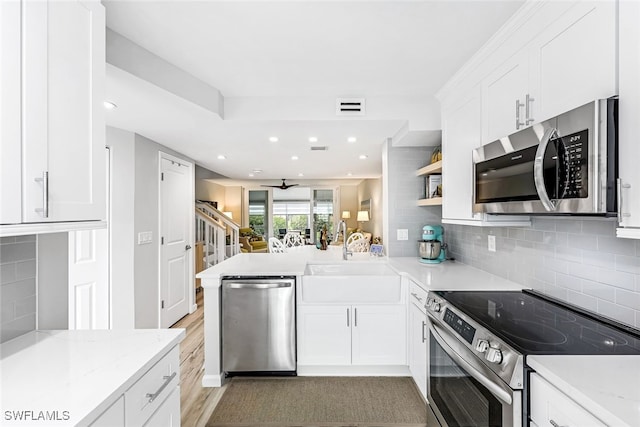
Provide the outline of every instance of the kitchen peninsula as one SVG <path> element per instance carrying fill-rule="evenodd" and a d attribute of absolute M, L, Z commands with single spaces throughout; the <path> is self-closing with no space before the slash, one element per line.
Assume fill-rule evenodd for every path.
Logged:
<path fill-rule="evenodd" d="M 459 290 L 520 290 L 523 286 L 464 264 L 449 261 L 436 265 L 426 265 L 419 262 L 417 258 L 392 258 L 371 256 L 367 253 L 356 253 L 345 262 L 338 247 L 323 252 L 314 247 L 305 247 L 283 254 L 239 254 L 198 274 L 205 292 L 205 373 L 203 377 L 203 387 L 220 387 L 224 382 L 224 374 L 221 368 L 221 297 L 220 286 L 222 277 L 269 277 L 294 276 L 296 280 L 298 375 L 409 375 L 405 338 L 401 340 L 402 353 L 377 358 L 382 361 L 379 365 L 370 359 L 360 364 L 342 364 L 339 357 L 327 356 L 325 361 L 305 359 L 304 343 L 316 348 L 303 335 L 312 328 L 304 323 L 306 310 L 315 310 L 314 315 L 321 308 L 353 307 L 348 316 L 359 308 L 364 320 L 365 309 L 376 307 L 393 312 L 381 314 L 389 319 L 398 319 L 402 321 L 401 330 L 389 331 L 390 336 L 406 335 L 406 322 L 409 291 L 415 285 L 425 292 L 436 289 Z M 310 279 L 313 275 L 317 278 L 330 276 L 335 280 L 341 279 L 351 280 L 350 284 L 339 289 L 329 283 L 324 293 L 319 281 Z M 319 273 L 313 271 L 316 265 L 330 267 Z M 382 284 L 379 278 L 388 278 L 388 287 Z M 367 284 L 373 277 L 377 279 L 375 283 Z M 345 314 L 336 314 L 342 320 Z"/>

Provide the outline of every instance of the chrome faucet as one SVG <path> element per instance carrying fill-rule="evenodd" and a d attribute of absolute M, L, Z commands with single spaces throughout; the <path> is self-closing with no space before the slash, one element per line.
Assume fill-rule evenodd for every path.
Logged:
<path fill-rule="evenodd" d="M 347 245 L 347 230 L 346 223 L 343 219 L 338 224 L 337 230 L 337 234 L 338 238 L 342 228 L 343 238 L 343 260 L 347 260 L 348 259 L 348 255 L 353 255 L 353 252 L 349 251 Z"/>

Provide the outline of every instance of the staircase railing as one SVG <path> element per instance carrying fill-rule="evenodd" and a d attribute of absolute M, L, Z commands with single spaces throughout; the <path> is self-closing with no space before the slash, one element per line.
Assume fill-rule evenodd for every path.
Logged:
<path fill-rule="evenodd" d="M 203 242 L 204 269 L 208 268 L 240 252 L 239 235 L 239 225 L 231 220 L 219 210 L 208 204 L 204 203 L 196 203 L 195 209 L 196 231 L 196 242 Z M 229 235 L 229 242 L 227 245 L 227 235 Z"/>

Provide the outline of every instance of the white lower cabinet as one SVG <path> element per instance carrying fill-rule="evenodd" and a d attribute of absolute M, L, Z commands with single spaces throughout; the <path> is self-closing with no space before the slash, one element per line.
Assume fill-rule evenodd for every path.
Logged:
<path fill-rule="evenodd" d="M 297 313 L 298 321 L 298 365 L 406 365 L 406 313 L 404 305 L 363 305 L 299 305 Z"/>
<path fill-rule="evenodd" d="M 116 427 L 120 426 L 133 427 L 145 426 L 162 427 L 179 427 L 181 419 L 180 408 L 180 386 L 179 346 L 175 346 L 166 355 L 143 374 L 141 378 L 125 391 L 123 395 L 94 421 L 90 425 L 94 427 Z"/>
<path fill-rule="evenodd" d="M 589 412 L 551 384 L 538 374 L 532 372 L 530 380 L 530 402 L 531 410 L 530 417 L 533 425 L 546 426 L 587 427 L 605 427 L 603 423 Z"/>
<path fill-rule="evenodd" d="M 180 406 L 180 387 L 175 387 L 169 396 L 158 409 L 149 419 L 145 425 L 145 427 L 179 427 L 181 419 Z"/>

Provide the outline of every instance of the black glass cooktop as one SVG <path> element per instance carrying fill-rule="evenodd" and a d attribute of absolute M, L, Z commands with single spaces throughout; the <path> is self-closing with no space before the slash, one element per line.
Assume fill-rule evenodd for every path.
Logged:
<path fill-rule="evenodd" d="M 640 354 L 640 335 L 636 335 L 631 331 L 608 324 L 590 315 L 573 310 L 559 303 L 528 292 L 510 291 L 437 291 L 436 294 L 445 299 L 452 305 L 482 325 L 523 355 L 544 354 Z"/>

